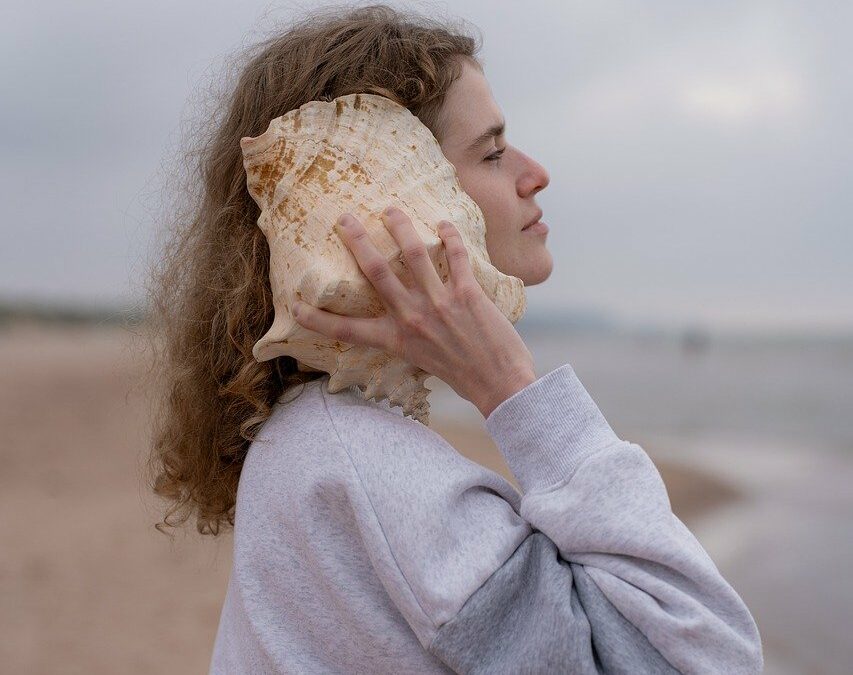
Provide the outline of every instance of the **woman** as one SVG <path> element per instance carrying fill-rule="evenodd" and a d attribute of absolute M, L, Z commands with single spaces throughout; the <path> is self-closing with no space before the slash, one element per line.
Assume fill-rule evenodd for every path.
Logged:
<path fill-rule="evenodd" d="M 641 446 L 618 438 L 568 363 L 539 378 L 522 339 L 475 282 L 463 244 L 452 224 L 441 231 L 451 269 L 449 282 L 441 283 L 405 213 L 385 213 L 383 219 L 403 251 L 416 283 L 405 289 L 381 258 L 358 220 L 339 231 L 386 306 L 386 315 L 373 319 L 343 318 L 303 304 L 296 320 L 324 335 L 392 352 L 436 375 L 477 406 L 493 439 L 522 487 L 521 495 L 504 478 L 462 457 L 441 436 L 387 404 L 363 400 L 354 388 L 330 395 L 326 373 L 298 371 L 293 358 L 256 363 L 250 349 L 272 320 L 265 239 L 256 224 L 259 212 L 246 191 L 238 138 L 261 134 L 270 120 L 311 100 L 326 100 L 357 91 L 383 94 L 409 108 L 432 131 L 486 220 L 488 253 L 495 267 L 532 285 L 546 280 L 552 268 L 543 229 L 522 230 L 541 216 L 533 197 L 549 183 L 545 169 L 505 141 L 500 113 L 476 56 L 477 44 L 462 32 L 381 5 L 317 14 L 264 44 L 242 73 L 225 118 L 200 157 L 205 197 L 179 234 L 154 287 L 154 306 L 165 330 L 167 392 L 152 454 L 153 488 L 172 502 L 163 524 L 173 526 L 196 514 L 199 532 L 217 534 L 223 522 L 234 526 L 234 562 L 211 660 L 211 673 L 517 673 L 682 672 L 757 673 L 762 669 L 761 639 L 750 612 L 691 533 L 672 512 L 664 483 Z"/>

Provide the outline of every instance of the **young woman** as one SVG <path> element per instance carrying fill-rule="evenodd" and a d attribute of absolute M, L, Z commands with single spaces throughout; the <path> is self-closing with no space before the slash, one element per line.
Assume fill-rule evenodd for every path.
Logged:
<path fill-rule="evenodd" d="M 257 364 L 250 350 L 272 321 L 266 241 L 257 225 L 258 209 L 247 193 L 238 139 L 263 133 L 270 120 L 311 100 L 328 100 L 353 92 L 379 93 L 407 106 L 435 135 L 465 189 L 486 216 L 488 253 L 494 266 L 532 286 L 552 272 L 545 227 L 527 228 L 542 215 L 533 198 L 550 180 L 543 167 L 506 141 L 503 118 L 476 56 L 478 45 L 464 32 L 380 5 L 315 14 L 265 43 L 242 72 L 223 119 L 200 155 L 203 197 L 177 233 L 154 286 L 153 307 L 165 330 L 163 371 L 169 384 L 152 451 L 153 489 L 172 501 L 162 525 L 177 526 L 195 513 L 200 533 L 218 534 L 223 523 L 234 527 L 233 566 L 211 660 L 210 673 L 759 673 L 763 666 L 760 636 L 748 609 L 671 507 L 659 473 L 641 446 L 618 438 L 568 363 L 540 377 L 520 336 L 478 286 L 454 225 L 441 230 L 451 272 L 442 284 L 405 212 L 383 215 L 417 282 L 405 289 L 378 254 L 358 220 L 338 230 L 386 306 L 386 314 L 373 320 L 342 317 L 302 304 L 297 321 L 323 334 L 392 352 L 439 377 L 482 412 L 488 430 L 523 490 L 459 454 L 441 436 L 387 404 L 363 400 L 354 388 L 330 395 L 326 373 L 300 371 L 289 356 Z"/>

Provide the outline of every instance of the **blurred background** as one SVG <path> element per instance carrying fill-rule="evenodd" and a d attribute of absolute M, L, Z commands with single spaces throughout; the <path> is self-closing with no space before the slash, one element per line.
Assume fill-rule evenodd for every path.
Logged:
<path fill-rule="evenodd" d="M 726 1 L 712 3 L 577 1 L 510 3 L 458 0 L 452 3 L 389 2 L 393 6 L 465 19 L 481 30 L 486 75 L 507 120 L 507 139 L 548 168 L 552 183 L 539 195 L 555 269 L 546 283 L 527 289 L 528 311 L 517 325 L 543 374 L 570 362 L 619 437 L 641 444 L 661 470 L 676 514 L 684 520 L 752 611 L 763 637 L 767 673 L 849 673 L 853 649 L 847 634 L 853 619 L 853 344 L 853 88 L 849 34 L 853 11 L 849 3 Z M 165 168 L 182 149 L 181 131 L 206 105 L 231 53 L 254 41 L 272 25 L 326 3 L 245 2 L 39 3 L 4 8 L 0 31 L 2 106 L 0 293 L 0 525 L 0 663 L 12 673 L 206 672 L 230 569 L 231 535 L 201 538 L 192 528 L 174 544 L 152 527 L 162 514 L 140 479 L 149 423 L 140 378 L 146 372 L 144 282 L 147 262 L 158 250 L 153 216 L 160 204 Z M 475 408 L 433 377 L 431 425 L 464 454 L 510 477 Z"/>

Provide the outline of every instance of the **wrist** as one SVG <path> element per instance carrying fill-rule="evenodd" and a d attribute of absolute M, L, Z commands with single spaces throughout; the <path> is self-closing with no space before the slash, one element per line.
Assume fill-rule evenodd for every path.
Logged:
<path fill-rule="evenodd" d="M 477 406 L 484 418 L 488 418 L 494 410 L 502 403 L 514 395 L 534 382 L 538 379 L 533 368 L 529 367 L 515 373 L 511 376 L 505 379 L 497 386 L 491 387 L 481 404 Z"/>

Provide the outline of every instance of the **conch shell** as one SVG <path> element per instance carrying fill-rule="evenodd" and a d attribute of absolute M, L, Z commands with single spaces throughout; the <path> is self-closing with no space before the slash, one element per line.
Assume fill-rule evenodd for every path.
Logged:
<path fill-rule="evenodd" d="M 447 160 L 433 134 L 408 109 L 383 96 L 360 93 L 342 96 L 329 102 L 311 101 L 271 121 L 263 135 L 240 138 L 249 193 L 262 210 L 258 221 L 270 248 L 270 282 L 274 305 L 274 322 L 252 349 L 257 362 L 287 355 L 297 359 L 300 369 L 329 372 L 328 392 L 334 393 L 355 385 L 363 398 L 402 406 L 404 413 L 428 426 L 429 391 L 423 384 L 431 374 L 395 356 L 370 347 L 340 342 L 298 325 L 289 311 L 296 298 L 336 314 L 368 318 L 384 314 L 385 306 L 334 227 L 341 213 L 350 212 L 363 224 L 375 245 L 407 288 L 415 283 L 396 241 L 379 216 L 391 203 L 405 212 L 425 245 L 439 277 L 447 282 L 449 271 L 443 244 L 436 230 L 439 220 L 449 220 L 456 226 L 466 247 L 474 276 L 486 294 L 513 324 L 522 317 L 527 304 L 522 280 L 502 273 L 491 264 L 485 245 L 485 220 L 479 207 L 459 185 L 454 166 Z"/>

